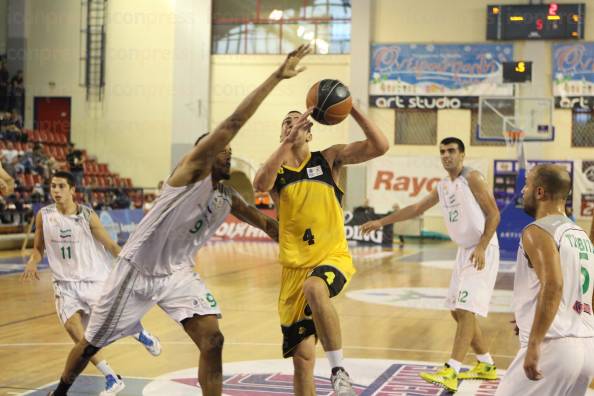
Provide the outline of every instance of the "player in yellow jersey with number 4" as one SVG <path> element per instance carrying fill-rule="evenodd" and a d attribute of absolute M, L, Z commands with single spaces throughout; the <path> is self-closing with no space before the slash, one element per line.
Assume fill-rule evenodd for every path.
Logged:
<path fill-rule="evenodd" d="M 311 152 L 308 145 L 312 138 L 311 129 L 312 124 L 308 119 L 310 111 L 303 113 L 292 111 L 287 114 L 282 123 L 280 147 L 274 152 L 258 172 L 254 182 L 256 190 L 270 192 L 276 204 L 279 218 L 279 237 L 280 261 L 283 267 L 279 305 L 279 311 L 283 336 L 283 357 L 292 357 L 294 365 L 294 394 L 299 395 L 316 395 L 313 374 L 315 358 L 315 336 L 319 337 L 332 369 L 331 381 L 336 394 L 340 396 L 355 395 L 349 376 L 343 367 L 340 325 L 338 315 L 330 300 L 342 291 L 355 272 L 345 235 L 343 214 L 341 204 L 343 193 L 337 184 L 340 172 L 344 165 L 360 163 L 382 155 L 388 150 L 389 144 L 382 131 L 357 109 L 353 107 L 350 114 L 363 130 L 367 139 L 349 144 L 338 144 L 318 152 Z"/>

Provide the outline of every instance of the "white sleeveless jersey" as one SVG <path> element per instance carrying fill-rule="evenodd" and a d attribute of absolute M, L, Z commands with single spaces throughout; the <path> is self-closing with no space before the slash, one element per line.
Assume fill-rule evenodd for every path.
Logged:
<path fill-rule="evenodd" d="M 181 187 L 172 187 L 166 183 L 162 192 L 155 202 L 153 207 L 142 220 L 119 255 L 133 264 L 143 274 L 151 276 L 161 276 L 168 275 L 182 268 L 194 267 L 196 253 L 207 241 L 224 221 L 230 212 L 232 199 L 230 190 L 219 183 L 218 188 L 213 188 L 211 176 L 190 185 Z"/>
<path fill-rule="evenodd" d="M 449 235 L 456 244 L 465 248 L 470 248 L 475 246 L 479 243 L 485 228 L 485 215 L 482 210 L 470 188 L 468 183 L 467 176 L 474 170 L 468 167 L 464 167 L 460 175 L 452 181 L 448 176 L 439 181 L 437 188 L 440 205 Z M 495 233 L 489 244 L 498 246 L 498 240 Z"/>
<path fill-rule="evenodd" d="M 60 281 L 102 281 L 106 279 L 112 267 L 113 256 L 92 236 L 90 226 L 90 216 L 93 210 L 85 206 L 79 206 L 77 214 L 71 215 L 65 215 L 59 212 L 54 203 L 41 209 L 44 241 L 50 268 L 53 274 L 54 279 Z"/>
<path fill-rule="evenodd" d="M 544 338 L 578 337 L 594 337 L 594 318 L 592 310 L 592 299 L 594 284 L 594 248 L 585 231 L 561 214 L 542 218 L 530 224 L 539 227 L 551 235 L 555 242 L 559 251 L 561 269 L 563 277 L 563 290 L 559 310 Z M 520 341 L 523 346 L 527 345 L 533 323 L 538 296 L 541 284 L 524 250 L 521 242 L 518 251 L 516 270 L 514 282 L 513 305 L 517 325 L 520 330 Z"/>

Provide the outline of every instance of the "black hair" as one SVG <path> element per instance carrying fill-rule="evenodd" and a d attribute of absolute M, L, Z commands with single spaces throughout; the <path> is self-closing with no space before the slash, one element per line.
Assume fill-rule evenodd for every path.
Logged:
<path fill-rule="evenodd" d="M 76 181 L 72 173 L 65 171 L 58 171 L 53 174 L 51 178 L 62 178 L 66 180 L 68 185 L 71 187 L 75 187 L 76 183 Z"/>
<path fill-rule="evenodd" d="M 444 138 L 440 143 L 440 145 L 446 145 L 454 143 L 458 145 L 458 148 L 460 152 L 464 153 L 465 151 L 465 146 L 463 142 L 459 138 L 453 137 L 446 137 L 448 138 Z"/>

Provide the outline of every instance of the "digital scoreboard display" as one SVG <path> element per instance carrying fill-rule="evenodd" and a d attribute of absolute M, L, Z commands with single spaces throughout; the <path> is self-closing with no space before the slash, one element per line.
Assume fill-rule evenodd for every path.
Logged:
<path fill-rule="evenodd" d="M 487 40 L 537 40 L 560 39 L 572 39 L 576 40 L 584 38 L 585 4 L 565 4 L 549 3 L 551 4 L 525 5 L 515 5 L 493 4 L 487 6 Z"/>
<path fill-rule="evenodd" d="M 512 62 L 503 62 L 503 83 L 519 83 L 528 82 L 532 80 L 532 62 L 526 61 L 516 61 Z"/>

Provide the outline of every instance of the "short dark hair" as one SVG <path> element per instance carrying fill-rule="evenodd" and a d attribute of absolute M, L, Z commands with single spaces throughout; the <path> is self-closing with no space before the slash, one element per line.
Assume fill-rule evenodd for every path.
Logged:
<path fill-rule="evenodd" d="M 446 137 L 448 138 L 444 138 L 440 143 L 440 145 L 446 145 L 454 143 L 458 145 L 458 148 L 460 152 L 464 153 L 465 151 L 465 146 L 463 142 L 459 138 L 453 137 Z"/>
<path fill-rule="evenodd" d="M 65 171 L 57 171 L 52 175 L 51 179 L 56 178 L 62 178 L 66 180 L 68 185 L 71 187 L 75 187 L 76 183 L 76 181 L 72 173 Z"/>
<path fill-rule="evenodd" d="M 292 113 L 297 113 L 301 114 L 303 113 L 297 110 L 289 110 L 291 111 L 287 112 L 281 123 L 282 126 L 282 124 L 287 117 L 287 115 L 291 114 Z"/>
<path fill-rule="evenodd" d="M 195 146 L 204 138 L 208 135 L 209 135 L 208 131 L 207 133 L 205 133 L 199 136 L 195 142 L 194 145 Z"/>
<path fill-rule="evenodd" d="M 569 172 L 564 167 L 553 164 L 541 164 L 536 166 L 533 170 L 535 173 L 534 182 L 534 186 L 544 188 L 546 194 L 550 195 L 550 199 L 567 199 L 572 187 L 571 178 Z"/>

